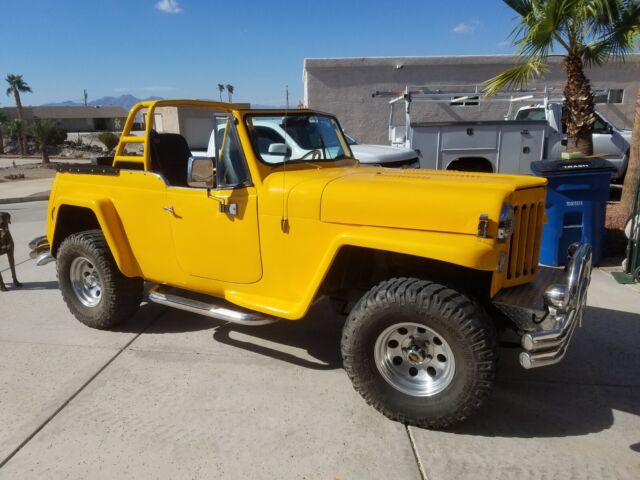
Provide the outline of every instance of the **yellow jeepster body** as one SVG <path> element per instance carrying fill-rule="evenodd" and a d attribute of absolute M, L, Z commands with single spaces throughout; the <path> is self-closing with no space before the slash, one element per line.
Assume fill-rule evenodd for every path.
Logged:
<path fill-rule="evenodd" d="M 59 243 L 58 216 L 69 206 L 92 210 L 105 236 L 119 268 L 126 275 L 224 298 L 237 305 L 291 320 L 303 318 L 339 251 L 347 245 L 431 259 L 491 274 L 490 298 L 504 288 L 529 282 L 535 277 L 544 212 L 545 180 L 534 177 L 473 173 L 360 167 L 356 160 L 347 159 L 310 165 L 294 164 L 271 167 L 257 159 L 244 118 L 254 111 L 226 103 L 186 101 L 145 101 L 131 111 L 112 165 L 125 167 L 108 174 L 61 172 L 56 175 L 49 206 L 47 237 L 54 250 Z M 153 118 L 155 109 L 164 105 L 207 107 L 233 115 L 251 177 L 251 184 L 243 188 L 223 189 L 173 187 L 161 175 L 152 171 L 148 144 L 153 122 L 147 122 L 145 135 L 130 135 L 136 114 L 143 108 L 148 110 L 147 118 Z M 516 224 L 513 240 L 509 243 L 496 240 L 498 217 L 505 202 L 516 208 Z M 143 143 L 144 153 L 136 157 L 123 154 L 127 144 Z M 484 214 L 489 221 L 487 236 L 478 237 L 479 218 Z M 219 206 L 234 203 L 238 214 L 230 216 Z M 260 114 L 288 112 L 259 110 Z M 140 169 L 129 168 L 134 163 L 140 163 Z"/>
<path fill-rule="evenodd" d="M 38 265 L 56 261 L 61 294 L 74 317 L 89 327 L 107 329 L 131 317 L 141 306 L 145 281 L 155 283 L 148 291 L 149 301 L 237 324 L 258 326 L 284 319 L 301 320 L 315 301 L 324 297 L 338 314 L 349 313 L 343 326 L 340 347 L 344 369 L 363 398 L 387 417 L 412 425 L 441 429 L 469 417 L 488 395 L 495 380 L 499 336 L 517 334 L 521 340 L 520 364 L 527 369 L 561 362 L 585 308 L 591 269 L 591 246 L 577 243 L 569 248 L 566 272 L 537 265 L 545 216 L 545 180 L 537 177 L 361 166 L 354 157 L 335 117 L 310 110 L 254 110 L 235 104 L 184 100 L 162 100 L 137 104 L 130 113 L 114 156 L 87 166 L 60 167 L 54 182 L 47 211 L 47 233 L 29 243 Z M 177 108 L 187 109 L 189 116 L 159 114 Z M 133 130 L 142 116 L 144 131 Z"/>

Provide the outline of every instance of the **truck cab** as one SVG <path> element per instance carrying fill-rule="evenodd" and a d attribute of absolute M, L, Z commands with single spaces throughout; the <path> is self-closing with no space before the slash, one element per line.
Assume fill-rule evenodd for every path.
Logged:
<path fill-rule="evenodd" d="M 617 168 L 612 177 L 616 181 L 623 181 L 629 159 L 631 136 L 631 130 L 618 128 L 600 113 L 596 112 L 596 119 L 593 125 L 593 140 L 594 154 L 600 154 Z M 561 103 L 552 102 L 546 105 L 540 104 L 535 104 L 521 108 L 515 113 L 514 121 L 531 121 L 546 120 L 550 126 L 547 135 L 545 159 L 559 159 L 566 146 L 566 134 L 563 122 L 563 108 Z"/>

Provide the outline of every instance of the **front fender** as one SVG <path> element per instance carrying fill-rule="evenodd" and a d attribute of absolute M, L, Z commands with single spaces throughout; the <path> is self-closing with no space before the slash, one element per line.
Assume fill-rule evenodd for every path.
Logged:
<path fill-rule="evenodd" d="M 121 220 L 111 199 L 86 197 L 74 195 L 73 197 L 56 197 L 54 204 L 53 231 L 49 239 L 51 245 L 58 245 L 63 239 L 58 237 L 62 233 L 57 227 L 60 220 L 59 216 L 64 206 L 69 206 L 87 209 L 93 212 L 105 238 L 116 263 L 121 272 L 128 277 L 142 276 L 142 272 L 133 254 Z"/>
<path fill-rule="evenodd" d="M 493 239 L 479 238 L 473 235 L 435 232 L 428 232 L 413 230 L 393 230 L 390 235 L 380 235 L 379 229 L 360 228 L 356 231 L 346 232 L 335 238 L 330 249 L 333 259 L 341 247 L 348 246 L 361 247 L 390 252 L 411 255 L 444 262 L 477 270 L 490 271 L 495 270 L 498 260 L 498 252 L 495 247 Z"/>
<path fill-rule="evenodd" d="M 495 241 L 470 235 L 420 231 L 414 230 L 399 230 L 387 229 L 391 235 L 380 235 L 380 228 L 360 227 L 357 231 L 345 232 L 335 237 L 331 243 L 316 272 L 300 305 L 301 309 L 286 318 L 300 318 L 306 314 L 308 309 L 320 288 L 341 248 L 351 246 L 402 254 L 411 255 L 427 259 L 441 261 L 453 265 L 483 271 L 496 271 L 498 263 L 499 250 L 495 248 Z"/>

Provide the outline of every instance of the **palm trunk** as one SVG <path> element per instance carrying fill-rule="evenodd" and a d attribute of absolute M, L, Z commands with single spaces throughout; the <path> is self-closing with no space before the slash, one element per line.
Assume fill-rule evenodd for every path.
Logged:
<path fill-rule="evenodd" d="M 629 160 L 624 183 L 621 199 L 620 211 L 631 215 L 632 213 L 634 195 L 640 178 L 640 89 L 637 96 L 633 129 Z"/>
<path fill-rule="evenodd" d="M 41 149 L 42 149 L 42 163 L 45 164 L 49 164 L 50 162 L 50 161 L 47 149 L 47 145 L 43 145 Z"/>
<path fill-rule="evenodd" d="M 4 149 L 3 134 L 2 129 L 0 126 L 0 154 L 4 154 Z"/>
<path fill-rule="evenodd" d="M 19 91 L 14 87 L 14 95 L 16 106 L 17 115 L 22 124 L 22 130 L 20 131 L 19 142 L 22 156 L 26 156 L 27 152 L 26 134 L 24 130 L 25 124 L 23 117 L 23 111 Z"/>
<path fill-rule="evenodd" d="M 593 155 L 592 126 L 595 120 L 594 103 L 589 79 L 585 76 L 582 59 L 579 53 L 571 52 L 565 58 L 563 62 L 567 80 L 564 91 L 565 100 L 564 105 L 564 120 L 566 127 L 568 152 L 580 152 L 585 155 Z"/>

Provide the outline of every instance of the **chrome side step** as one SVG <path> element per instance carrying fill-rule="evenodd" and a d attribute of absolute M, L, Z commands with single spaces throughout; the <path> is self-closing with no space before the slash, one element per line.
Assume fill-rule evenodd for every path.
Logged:
<path fill-rule="evenodd" d="M 260 326 L 274 323 L 280 320 L 279 318 L 266 315 L 240 308 L 222 299 L 193 293 L 161 285 L 156 285 L 149 290 L 149 300 L 155 303 L 193 313 L 195 313 L 225 321 L 242 325 Z M 195 296 L 199 298 L 191 298 L 185 295 Z"/>

